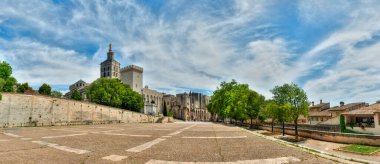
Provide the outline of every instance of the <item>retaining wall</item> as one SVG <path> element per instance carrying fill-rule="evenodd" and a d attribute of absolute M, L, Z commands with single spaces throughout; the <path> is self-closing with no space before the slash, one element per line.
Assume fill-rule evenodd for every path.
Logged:
<path fill-rule="evenodd" d="M 326 141 L 339 143 L 358 144 L 369 145 L 380 146 L 380 135 L 375 135 L 355 134 L 346 133 L 334 132 L 320 131 L 312 130 L 298 129 L 298 132 L 299 136 L 309 138 Z M 294 135 L 295 132 L 293 128 L 285 128 L 285 133 L 287 134 Z M 265 129 L 266 130 L 271 131 L 271 127 L 269 126 L 260 126 L 261 129 Z M 280 127 L 274 127 L 274 131 L 277 132 L 282 132 L 282 128 Z"/>
<path fill-rule="evenodd" d="M 3 97 L 0 101 L 0 127 L 31 126 L 41 126 L 64 125 L 89 124 L 120 123 L 141 123 L 156 122 L 158 118 L 153 116 L 112 107 L 100 105 L 92 103 L 56 98 L 34 95 L 33 95 L 2 93 Z"/>

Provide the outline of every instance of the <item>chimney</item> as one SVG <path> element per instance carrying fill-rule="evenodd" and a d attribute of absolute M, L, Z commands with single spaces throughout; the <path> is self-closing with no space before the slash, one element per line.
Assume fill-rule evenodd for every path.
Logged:
<path fill-rule="evenodd" d="M 342 101 L 340 102 L 340 106 L 344 106 L 345 103 Z"/>
<path fill-rule="evenodd" d="M 322 104 L 323 103 L 321 98 L 320 100 L 320 104 Z"/>
<path fill-rule="evenodd" d="M 312 106 L 314 106 L 314 101 L 312 101 Z"/>

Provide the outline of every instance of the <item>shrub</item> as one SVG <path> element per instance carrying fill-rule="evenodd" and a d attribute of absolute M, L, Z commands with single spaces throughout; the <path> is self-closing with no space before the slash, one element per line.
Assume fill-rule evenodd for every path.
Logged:
<path fill-rule="evenodd" d="M 173 117 L 174 116 L 173 112 L 168 112 L 167 115 L 169 117 Z"/>
<path fill-rule="evenodd" d="M 2 94 L 0 92 L 0 100 L 2 100 Z"/>
<path fill-rule="evenodd" d="M 51 89 L 50 85 L 49 85 L 45 83 L 39 88 L 39 93 L 45 95 L 51 95 Z"/>

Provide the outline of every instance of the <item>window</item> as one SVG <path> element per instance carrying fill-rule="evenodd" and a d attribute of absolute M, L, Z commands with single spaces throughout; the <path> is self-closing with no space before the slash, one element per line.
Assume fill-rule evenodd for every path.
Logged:
<path fill-rule="evenodd" d="M 110 68 L 108 65 L 108 70 L 109 72 Z"/>
<path fill-rule="evenodd" d="M 110 76 L 110 72 L 108 72 L 108 76 Z"/>
<path fill-rule="evenodd" d="M 104 77 L 106 77 L 106 73 L 104 71 L 103 76 Z"/>

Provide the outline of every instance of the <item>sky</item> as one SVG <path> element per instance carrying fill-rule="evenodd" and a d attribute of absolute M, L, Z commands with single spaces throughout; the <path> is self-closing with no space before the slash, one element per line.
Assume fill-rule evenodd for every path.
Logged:
<path fill-rule="evenodd" d="M 250 87 L 268 98 L 272 96 L 270 91 L 273 87 L 287 83 L 294 82 L 305 90 L 310 101 L 318 102 L 322 99 L 333 106 L 342 101 L 347 103 L 364 101 L 370 103 L 380 100 L 380 11 L 380 1 L 310 0 L 176 0 L 98 0 L 94 1 L 84 0 L 1 0 L 0 5 L 0 59 L 12 64 L 14 77 L 21 83 L 27 82 L 36 89 L 43 83 L 48 83 L 56 90 L 67 92 L 69 85 L 81 79 L 91 82 L 100 77 L 100 63 L 106 59 L 108 44 L 112 43 L 116 58 L 120 62 L 122 67 L 132 64 L 144 67 L 144 85 L 162 92 L 173 94 L 192 90 L 210 95 L 221 82 L 235 79 L 241 83 L 248 83 Z"/>

